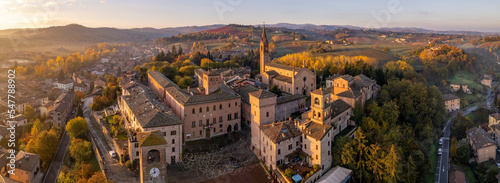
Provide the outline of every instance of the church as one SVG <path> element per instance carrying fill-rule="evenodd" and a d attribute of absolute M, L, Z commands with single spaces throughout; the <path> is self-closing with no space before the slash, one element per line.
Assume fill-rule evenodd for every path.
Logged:
<path fill-rule="evenodd" d="M 262 79 L 262 83 L 266 84 L 270 86 L 277 85 L 280 90 L 287 93 L 292 94 L 300 94 L 310 96 L 310 92 L 316 89 L 316 74 L 305 67 L 304 63 L 302 68 L 289 66 L 277 63 L 270 63 L 270 57 L 267 38 L 266 36 L 265 27 L 263 27 L 262 37 L 260 41 L 260 74 Z"/>

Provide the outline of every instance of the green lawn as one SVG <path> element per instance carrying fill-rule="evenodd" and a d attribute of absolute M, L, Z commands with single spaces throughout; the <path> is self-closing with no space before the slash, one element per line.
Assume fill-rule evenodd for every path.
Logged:
<path fill-rule="evenodd" d="M 463 84 L 467 84 L 469 89 L 479 91 L 483 91 L 484 87 L 479 83 L 475 81 L 474 80 L 474 76 L 471 74 L 464 71 L 459 71 L 452 77 L 447 80 L 449 82 Z"/>
<path fill-rule="evenodd" d="M 432 168 L 428 171 L 430 171 L 429 173 L 431 176 L 426 177 L 426 181 L 427 183 L 431 183 L 434 182 L 435 176 L 435 171 L 437 159 L 437 155 L 438 143 L 436 142 L 431 146 L 429 156 L 429 160 Z"/>
<path fill-rule="evenodd" d="M 469 166 L 463 166 L 462 168 L 464 169 L 466 178 L 468 183 L 474 183 L 478 182 L 478 181 L 472 171 Z"/>

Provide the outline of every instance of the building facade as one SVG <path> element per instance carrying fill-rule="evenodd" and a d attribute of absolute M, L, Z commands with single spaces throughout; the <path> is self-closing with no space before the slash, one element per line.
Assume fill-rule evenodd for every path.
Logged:
<path fill-rule="evenodd" d="M 458 96 L 451 94 L 444 94 L 443 97 L 445 104 L 445 109 L 449 112 L 456 111 L 460 110 L 460 98 Z"/>
<path fill-rule="evenodd" d="M 467 139 L 469 142 L 475 158 L 477 163 L 479 164 L 490 159 L 496 159 L 496 148 L 497 146 L 491 137 L 487 132 L 480 128 L 475 127 L 467 131 Z"/>

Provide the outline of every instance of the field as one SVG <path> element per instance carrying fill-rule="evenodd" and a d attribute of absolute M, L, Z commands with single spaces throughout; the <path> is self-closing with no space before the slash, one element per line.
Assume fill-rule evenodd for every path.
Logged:
<path fill-rule="evenodd" d="M 333 52 L 315 54 L 315 56 L 324 56 L 329 55 L 338 56 L 342 55 L 349 56 L 365 56 L 373 58 L 377 60 L 378 62 L 378 67 L 381 67 L 386 63 L 390 61 L 396 61 L 399 59 L 393 55 L 389 53 L 384 52 L 375 50 L 368 47 L 362 47 L 354 45 L 349 45 L 347 46 L 335 46 Z"/>
<path fill-rule="evenodd" d="M 474 76 L 471 74 L 464 71 L 460 71 L 457 73 L 452 77 L 447 80 L 447 81 L 452 83 L 467 84 L 469 89 L 477 91 L 482 91 L 484 90 L 484 86 L 474 80 Z"/>

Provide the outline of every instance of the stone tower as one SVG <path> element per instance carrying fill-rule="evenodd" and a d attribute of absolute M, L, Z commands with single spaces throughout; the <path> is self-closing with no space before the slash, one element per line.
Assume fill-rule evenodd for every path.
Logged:
<path fill-rule="evenodd" d="M 167 182 L 166 155 L 166 142 L 160 131 L 156 130 L 156 131 L 141 132 L 137 134 L 139 146 L 140 168 L 140 173 L 141 183 L 163 183 Z"/>
<path fill-rule="evenodd" d="M 325 124 L 325 120 L 327 119 L 330 114 L 330 110 L 331 108 L 329 104 L 331 100 L 330 99 L 330 91 L 321 88 L 311 92 L 311 109 L 312 115 L 311 113 L 309 114 L 312 121 L 322 124 Z"/>
<path fill-rule="evenodd" d="M 275 120 L 275 116 L 277 100 L 277 95 L 268 91 L 260 89 L 261 90 L 249 93 L 249 101 L 251 105 L 251 110 L 250 108 L 251 116 L 251 137 L 252 149 L 256 154 L 260 155 L 260 148 L 259 150 L 261 140 L 260 140 L 260 126 L 263 125 L 273 123 Z"/>
<path fill-rule="evenodd" d="M 203 73 L 203 86 L 205 90 L 205 94 L 207 95 L 219 89 L 220 87 L 221 80 L 220 77 L 220 73 L 216 71 L 207 71 Z"/>
<path fill-rule="evenodd" d="M 265 71 L 265 64 L 270 62 L 270 57 L 268 47 L 268 43 L 265 30 L 265 26 L 263 26 L 262 37 L 260 41 L 260 75 L 262 75 Z"/>

